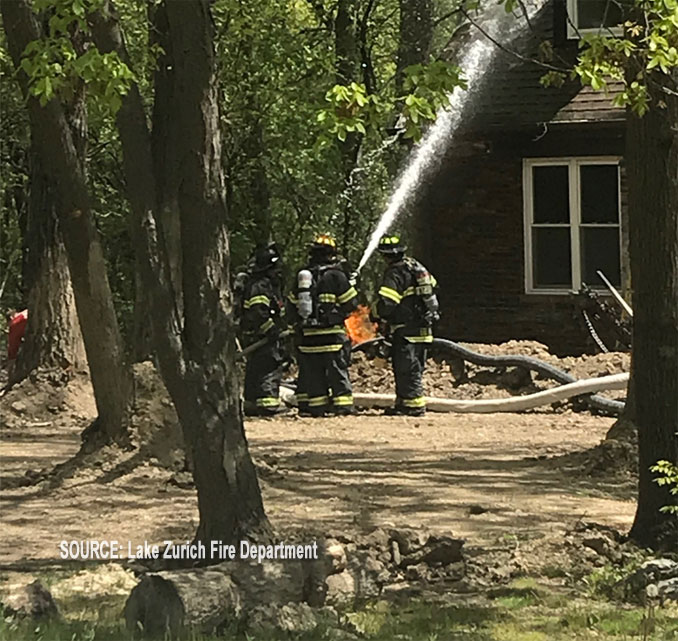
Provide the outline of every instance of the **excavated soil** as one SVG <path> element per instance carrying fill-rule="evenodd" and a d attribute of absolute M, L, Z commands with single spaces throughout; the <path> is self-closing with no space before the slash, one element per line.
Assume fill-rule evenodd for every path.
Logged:
<path fill-rule="evenodd" d="M 374 411 L 347 418 L 299 419 L 295 415 L 246 421 L 247 436 L 259 471 L 268 515 L 279 532 L 363 532 L 379 525 L 421 527 L 462 536 L 474 544 L 490 544 L 511 535 L 527 539 L 559 535 L 583 519 L 594 520 L 623 530 L 630 525 L 634 508 L 634 483 L 585 477 L 572 463 L 571 454 L 591 449 L 601 441 L 614 420 L 561 408 L 558 413 L 547 407 L 542 411 L 520 414 L 438 414 L 421 418 L 387 417 Z M 189 473 L 182 471 L 181 443 L 173 410 L 150 363 L 136 368 L 137 390 L 134 449 L 107 448 L 78 458 L 78 465 L 61 467 L 62 474 L 50 474 L 51 469 L 79 452 L 81 430 L 93 420 L 95 411 L 88 383 L 79 377 L 67 383 L 38 377 L 13 389 L 0 402 L 0 494 L 4 524 L 0 534 L 0 571 L 69 564 L 58 558 L 59 540 L 104 539 L 138 542 L 191 538 L 197 523 L 197 503 Z M 439 394 L 469 398 L 460 392 L 480 389 L 490 397 L 506 391 L 504 382 L 489 379 L 490 391 L 478 381 L 482 372 L 469 369 L 469 382 L 459 385 L 440 373 L 451 366 L 443 362 L 430 365 L 427 383 Z M 550 361 L 580 377 L 620 371 L 626 363 L 626 355 L 614 355 Z M 374 367 L 358 356 L 353 368 L 356 389 L 390 391 L 389 369 Z M 486 346 L 507 353 L 517 353 L 514 346 Z M 516 347 L 534 355 L 535 344 L 521 344 Z"/>
<path fill-rule="evenodd" d="M 482 399 L 501 398 L 529 394 L 557 386 L 556 382 L 542 377 L 535 372 L 530 372 L 521 368 L 489 368 L 476 366 L 453 358 L 443 352 L 433 350 L 423 379 L 427 395 L 436 397 L 458 399 Z M 462 344 L 463 346 L 485 355 L 520 355 L 535 358 L 561 369 L 578 379 L 592 378 L 625 372 L 630 370 L 630 354 L 616 352 L 560 358 L 551 354 L 546 346 L 534 341 L 512 341 L 499 345 L 473 344 Z M 384 393 L 392 392 L 394 387 L 392 371 L 389 363 L 381 358 L 370 359 L 366 354 L 358 352 L 353 355 L 352 376 L 356 391 Z M 624 400 L 625 391 L 612 391 L 604 394 L 610 398 Z M 559 407 L 572 407 L 570 402 L 560 404 Z"/>

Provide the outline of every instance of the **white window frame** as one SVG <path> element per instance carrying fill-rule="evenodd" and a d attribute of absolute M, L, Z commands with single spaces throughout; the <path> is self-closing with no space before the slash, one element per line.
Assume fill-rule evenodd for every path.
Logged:
<path fill-rule="evenodd" d="M 584 35 L 591 34 L 612 35 L 619 36 L 623 35 L 623 29 L 621 26 L 613 27 L 597 27 L 579 28 L 578 5 L 578 0 L 567 0 L 566 6 L 567 16 L 567 36 L 569 40 L 578 39 Z"/>
<path fill-rule="evenodd" d="M 622 254 L 621 178 L 620 166 L 621 156 L 605 156 L 595 157 L 584 157 L 523 158 L 524 271 L 525 275 L 525 292 L 529 294 L 568 295 L 573 291 L 579 291 L 582 285 L 581 262 L 580 231 L 581 227 L 613 227 L 619 229 L 620 271 L 623 265 Z M 570 211 L 569 227 L 570 231 L 571 267 L 571 287 L 556 288 L 534 287 L 534 268 L 532 251 L 533 241 L 533 188 L 532 167 L 551 165 L 568 165 L 568 176 Z M 614 165 L 618 166 L 617 175 L 618 223 L 581 223 L 581 194 L 579 168 L 583 165 Z M 589 286 L 603 289 L 603 284 L 589 283 Z M 554 226 L 562 226 L 566 223 L 562 223 Z"/>

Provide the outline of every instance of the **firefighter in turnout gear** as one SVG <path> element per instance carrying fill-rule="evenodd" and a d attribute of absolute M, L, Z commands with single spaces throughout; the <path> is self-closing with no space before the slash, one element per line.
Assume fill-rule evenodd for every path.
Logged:
<path fill-rule="evenodd" d="M 427 355 L 427 347 L 433 340 L 432 326 L 439 318 L 436 280 L 420 262 L 404 254 L 406 249 L 398 236 L 385 236 L 380 239 L 378 250 L 387 262 L 382 284 L 378 292 L 374 317 L 386 322 L 392 345 L 391 355 L 396 387 L 396 407 L 388 409 L 388 413 L 419 416 L 425 414 L 425 400 L 422 381 Z"/>
<path fill-rule="evenodd" d="M 319 235 L 311 246 L 308 266 L 298 272 L 294 288 L 288 298 L 288 320 L 296 330 L 297 353 L 299 369 L 297 396 L 300 414 L 322 416 L 328 411 L 338 414 L 350 414 L 354 413 L 352 388 L 348 372 L 350 363 L 351 345 L 343 322 L 357 306 L 357 294 L 338 260 L 335 241 L 330 235 Z"/>
<path fill-rule="evenodd" d="M 250 354 L 247 359 L 245 375 L 245 414 L 251 416 L 271 416 L 282 412 L 279 396 L 279 389 L 282 376 L 283 348 L 279 337 L 282 325 L 283 300 L 282 295 L 282 261 L 274 243 L 256 249 L 253 259 L 250 264 L 249 275 L 243 289 L 243 296 L 241 326 L 244 345 L 250 345 L 264 338 L 268 339 L 266 343 Z"/>

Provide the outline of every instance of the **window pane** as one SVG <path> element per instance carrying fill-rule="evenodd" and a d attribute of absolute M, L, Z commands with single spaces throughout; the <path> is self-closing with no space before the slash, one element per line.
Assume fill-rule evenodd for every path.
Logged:
<path fill-rule="evenodd" d="M 618 224 L 619 218 L 618 165 L 580 165 L 581 207 L 581 223 L 609 223 Z"/>
<path fill-rule="evenodd" d="M 613 27 L 619 25 L 623 22 L 622 9 L 623 3 L 618 0 L 578 0 L 578 29 L 584 29 L 606 27 Z"/>
<path fill-rule="evenodd" d="M 570 220 L 569 213 L 569 190 L 568 165 L 559 166 L 537 166 L 532 168 L 533 186 L 533 219 L 535 223 L 562 223 L 569 224 Z"/>
<path fill-rule="evenodd" d="M 582 228 L 580 230 L 581 245 L 582 279 L 590 286 L 601 286 L 602 282 L 595 272 L 599 270 L 616 286 L 620 286 L 620 260 L 619 237 L 619 228 Z"/>
<path fill-rule="evenodd" d="M 561 228 L 533 228 L 533 237 L 534 287 L 572 287 L 571 273 L 570 229 L 566 227 Z"/>

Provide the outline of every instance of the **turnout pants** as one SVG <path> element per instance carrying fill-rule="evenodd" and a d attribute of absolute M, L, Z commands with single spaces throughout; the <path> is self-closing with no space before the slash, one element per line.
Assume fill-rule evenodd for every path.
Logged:
<path fill-rule="evenodd" d="M 351 411 L 353 407 L 352 387 L 348 372 L 351 356 L 351 343 L 347 340 L 342 345 L 340 350 L 329 352 L 316 352 L 303 354 L 303 359 L 306 363 L 304 381 L 308 394 L 308 411 L 311 415 L 320 416 L 331 410 L 341 413 Z"/>
<path fill-rule="evenodd" d="M 308 413 L 308 404 L 309 398 L 308 387 L 309 355 L 301 352 L 297 350 L 297 358 L 298 372 L 296 392 L 297 405 L 300 413 Z"/>
<path fill-rule="evenodd" d="M 427 356 L 426 343 L 418 342 L 410 342 L 402 336 L 395 336 L 392 343 L 391 354 L 396 390 L 396 409 L 412 411 L 425 408 L 425 402 L 422 379 Z"/>
<path fill-rule="evenodd" d="M 282 355 L 278 341 L 260 347 L 247 358 L 245 377 L 245 387 L 244 392 L 246 413 L 262 414 L 273 413 L 278 409 L 280 404 L 279 395 L 279 389 L 282 378 Z"/>

